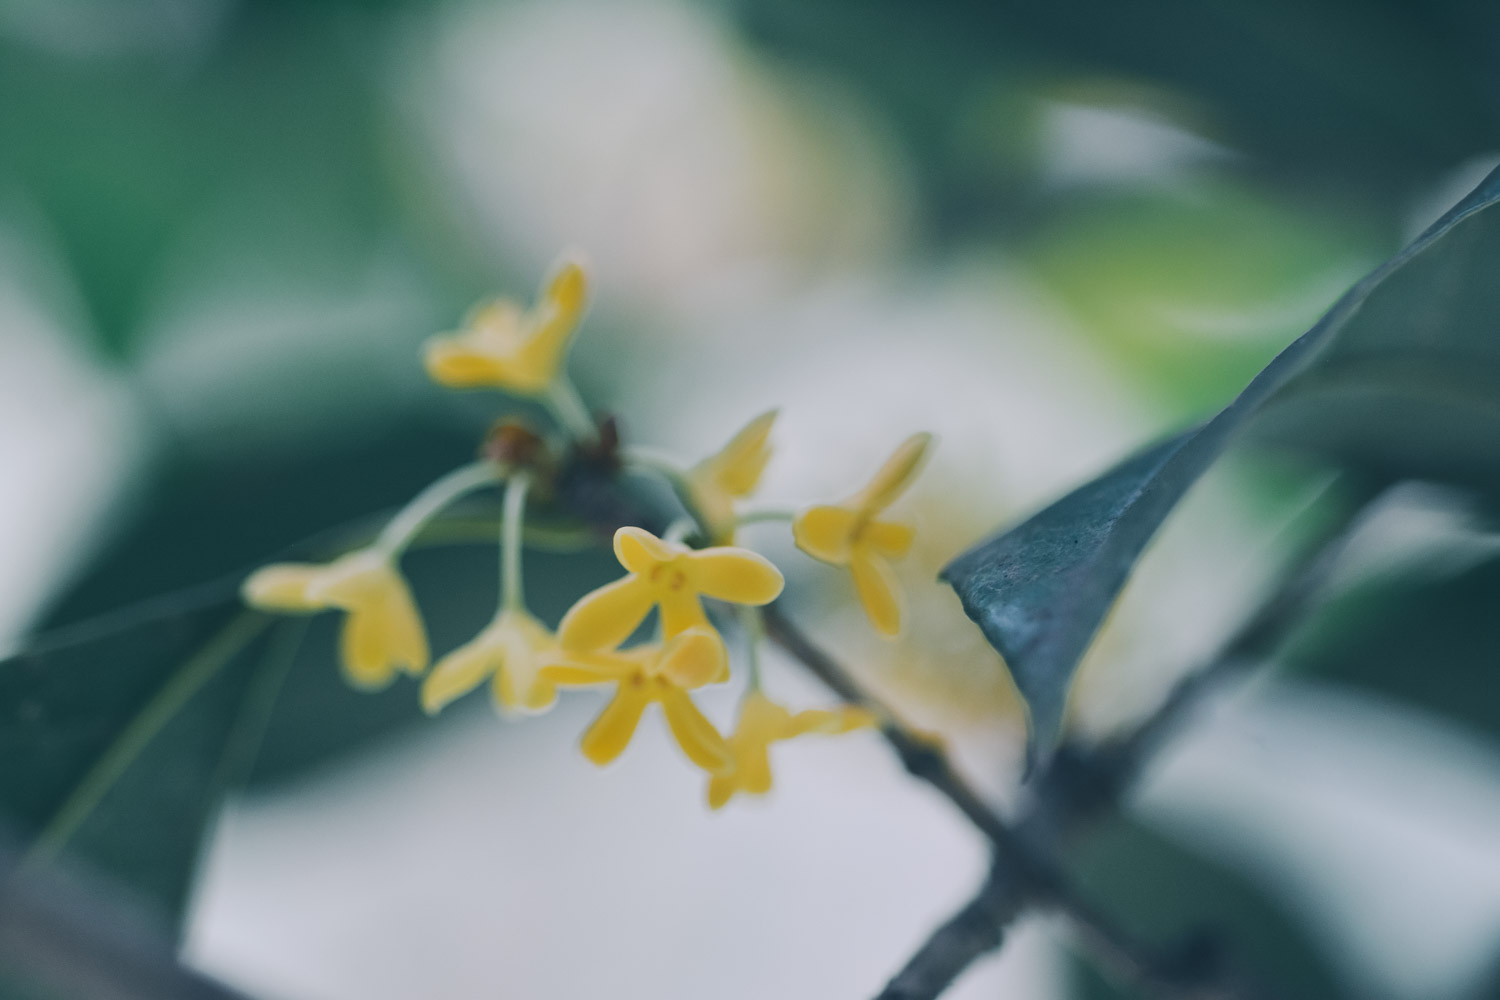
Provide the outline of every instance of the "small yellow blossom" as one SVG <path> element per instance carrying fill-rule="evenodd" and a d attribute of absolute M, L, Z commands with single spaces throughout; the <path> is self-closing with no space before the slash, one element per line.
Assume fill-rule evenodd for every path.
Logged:
<path fill-rule="evenodd" d="M 242 594 L 247 604 L 269 611 L 306 613 L 335 608 L 347 611 L 341 638 L 341 657 L 345 674 L 352 686 L 373 690 L 389 685 L 398 671 L 419 676 L 427 666 L 429 653 L 424 627 L 408 586 L 388 555 L 376 550 L 358 550 L 327 564 L 273 564 L 256 571 L 243 583 Z"/>
<path fill-rule="evenodd" d="M 733 540 L 734 501 L 748 496 L 756 487 L 770 457 L 769 435 L 778 413 L 775 409 L 759 415 L 739 431 L 723 449 L 703 460 L 688 471 L 687 479 L 693 503 L 705 520 L 716 543 L 726 544 Z"/>
<path fill-rule="evenodd" d="M 785 582 L 781 573 L 769 560 L 745 548 L 717 547 L 695 550 L 677 543 L 665 541 L 639 527 L 620 527 L 614 538 L 614 552 L 629 574 L 584 596 L 565 615 L 557 630 L 560 646 L 573 652 L 617 648 L 640 624 L 654 606 L 660 606 L 663 636 L 668 640 L 695 626 L 709 627 L 700 596 L 753 606 L 768 604 L 779 595 Z"/>
<path fill-rule="evenodd" d="M 931 442 L 931 435 L 922 432 L 906 440 L 879 470 L 865 488 L 842 503 L 809 507 L 799 513 L 792 524 L 797 547 L 818 560 L 850 568 L 861 604 L 878 632 L 888 637 L 898 635 L 901 624 L 901 597 L 888 559 L 902 557 L 912 545 L 914 533 L 910 525 L 880 520 L 876 517 L 898 497 L 914 477 Z"/>
<path fill-rule="evenodd" d="M 571 336 L 585 312 L 587 296 L 586 274 L 578 263 L 565 259 L 559 263 L 541 291 L 537 304 L 527 313 L 514 301 L 500 298 L 479 306 L 468 316 L 462 330 L 430 339 L 425 348 L 425 365 L 432 379 L 451 387 L 494 387 L 525 395 L 543 395 L 553 383 L 564 364 Z"/>
<path fill-rule="evenodd" d="M 555 685 L 539 674 L 545 656 L 556 650 L 556 642 L 550 631 L 537 619 L 522 608 L 505 608 L 472 640 L 441 659 L 422 684 L 421 701 L 424 710 L 432 715 L 450 702 L 474 689 L 488 677 L 492 682 L 492 696 L 497 708 L 506 713 L 521 712 L 536 713 L 549 709 L 556 699 Z"/>
<path fill-rule="evenodd" d="M 617 685 L 612 699 L 584 735 L 581 746 L 585 757 L 602 766 L 616 759 L 628 745 L 648 704 L 659 703 L 673 736 L 691 761 L 710 773 L 729 765 L 729 750 L 721 734 L 696 706 L 687 692 L 727 677 L 727 654 L 719 636 L 708 626 L 693 626 L 661 645 L 652 644 L 623 651 L 580 653 L 561 652 L 540 671 L 544 679 L 564 686 L 584 686 L 605 683 Z"/>
<path fill-rule="evenodd" d="M 737 729 L 727 740 L 731 761 L 729 766 L 711 775 L 708 787 L 708 802 L 711 808 L 720 809 L 738 792 L 757 795 L 767 794 L 773 785 L 768 750 L 771 743 L 811 733 L 838 734 L 875 724 L 875 717 L 866 710 L 851 706 L 830 710 L 806 710 L 794 714 L 755 690 L 742 702 Z"/>

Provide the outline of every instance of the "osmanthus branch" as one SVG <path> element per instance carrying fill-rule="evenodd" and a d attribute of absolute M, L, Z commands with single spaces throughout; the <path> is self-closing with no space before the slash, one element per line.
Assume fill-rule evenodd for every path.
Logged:
<path fill-rule="evenodd" d="M 1274 589 L 1207 662 L 1177 685 L 1157 711 L 1121 738 L 1091 748 L 1065 746 L 1038 777 L 1030 806 L 1014 825 L 1012 838 L 1024 846 L 1065 843 L 1116 806 L 1156 753 L 1204 696 L 1234 674 L 1263 662 L 1305 616 L 1312 603 L 1322 594 L 1329 575 L 1373 505 L 1374 493 L 1362 489 L 1346 503 L 1344 516 L 1329 526 L 1318 542 L 1305 546 L 1284 573 L 1282 585 Z M 1264 997 L 1270 994 L 1224 963 L 1221 950 L 1190 945 L 1170 954 L 1158 954 L 1129 941 L 1075 897 L 1028 898 L 1025 881 L 1014 878 L 1014 856 L 998 849 L 991 875 L 975 897 L 937 930 L 893 979 L 877 1000 L 930 1000 L 939 996 L 972 962 L 1001 945 L 1006 927 L 1031 903 L 1050 905 L 1071 917 L 1096 956 L 1103 956 L 1118 975 L 1147 987 L 1160 996 L 1193 1000 Z"/>
<path fill-rule="evenodd" d="M 1057 910 L 1068 918 L 1088 950 L 1101 965 L 1125 978 L 1175 998 L 1216 998 L 1250 1000 L 1262 994 L 1218 980 L 1201 984 L 1199 970 L 1174 956 L 1162 956 L 1120 928 L 1084 900 L 1038 836 L 1040 826 L 1051 824 L 1040 811 L 1024 827 L 1007 824 L 966 782 L 937 745 L 908 731 L 891 717 L 834 661 L 773 605 L 765 613 L 766 635 L 846 701 L 872 708 L 883 718 L 882 733 L 909 772 L 941 792 L 988 838 L 995 854 L 990 877 L 975 898 L 938 930 L 881 995 L 881 1000 L 914 1000 L 937 997 L 975 958 L 1001 945 L 1006 927 L 1025 909 L 1035 906 Z"/>

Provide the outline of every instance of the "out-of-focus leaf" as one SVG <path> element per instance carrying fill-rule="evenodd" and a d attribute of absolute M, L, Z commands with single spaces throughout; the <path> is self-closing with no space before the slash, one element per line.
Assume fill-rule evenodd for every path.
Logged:
<path fill-rule="evenodd" d="M 1363 371 L 1359 362 L 1377 359 L 1389 370 L 1406 369 L 1407 378 L 1391 377 L 1390 390 L 1424 414 L 1427 434 L 1449 426 L 1457 412 L 1441 396 L 1433 398 L 1427 380 L 1435 372 L 1465 384 L 1477 369 L 1500 371 L 1500 338 L 1494 335 L 1500 304 L 1492 272 L 1500 247 L 1500 213 L 1487 212 L 1500 198 L 1500 172 L 1495 173 L 1408 247 L 1347 292 L 1318 323 L 1268 364 L 1230 405 L 1198 429 L 1180 435 L 1118 466 L 1017 526 L 965 552 L 942 571 L 970 615 L 1005 658 L 1031 710 L 1032 746 L 1049 752 L 1058 739 L 1066 695 L 1078 662 L 1148 542 L 1178 502 L 1248 421 L 1274 399 L 1270 413 L 1280 440 L 1293 440 L 1316 449 L 1325 432 L 1280 417 L 1308 396 L 1323 397 L 1343 373 Z M 1471 441 L 1481 462 L 1499 461 L 1491 442 Z"/>
<path fill-rule="evenodd" d="M 1452 577 L 1441 579 L 1392 578 L 1360 586 L 1336 597 L 1297 636 L 1280 659 L 1288 670 L 1375 692 L 1500 738 L 1500 615 L 1500 561 L 1491 561 Z"/>
<path fill-rule="evenodd" d="M 48 861 L 65 855 L 127 886 L 169 924 L 180 914 L 189 888 L 203 831 L 219 804 L 246 691 L 258 661 L 252 653 L 269 620 L 260 614 L 237 610 L 230 598 L 193 610 L 148 620 L 144 624 L 18 655 L 0 664 L 0 825 L 22 841 L 32 861 Z"/>
<path fill-rule="evenodd" d="M 1098 830 L 1069 852 L 1081 887 L 1108 917 L 1140 939 L 1167 947 L 1198 938 L 1207 947 L 1228 945 L 1228 960 L 1288 1000 L 1334 1000 L 1348 992 L 1303 929 L 1240 875 L 1144 826 L 1123 819 Z M 1089 966 L 1077 963 L 1073 995 L 1081 1000 L 1111 1000 L 1136 994 L 1123 993 L 1103 981 Z"/>

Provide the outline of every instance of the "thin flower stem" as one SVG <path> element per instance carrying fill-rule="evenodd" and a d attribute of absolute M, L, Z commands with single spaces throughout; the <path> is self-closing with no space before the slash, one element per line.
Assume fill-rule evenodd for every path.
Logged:
<path fill-rule="evenodd" d="M 794 511 L 782 509 L 764 509 L 747 511 L 737 516 L 733 522 L 733 527 L 737 528 L 758 523 L 779 522 L 786 523 L 795 520 L 796 515 Z"/>
<path fill-rule="evenodd" d="M 498 482 L 502 476 L 501 468 L 494 461 L 482 460 L 461 467 L 443 476 L 428 486 L 401 510 L 381 531 L 373 547 L 391 557 L 399 556 L 421 531 L 426 524 L 446 507 L 473 490 Z"/>
<path fill-rule="evenodd" d="M 662 536 L 663 540 L 670 543 L 681 543 L 700 528 L 698 521 L 691 517 L 681 517 L 672 522 Z"/>
<path fill-rule="evenodd" d="M 544 400 L 557 420 L 576 441 L 591 443 L 598 439 L 598 427 L 573 383 L 565 372 L 560 372 L 550 385 Z"/>
<path fill-rule="evenodd" d="M 527 493 L 531 483 L 530 473 L 518 472 L 510 477 L 506 487 L 501 528 L 501 610 L 516 610 L 524 607 L 524 590 L 522 566 L 524 514 Z"/>
<path fill-rule="evenodd" d="M 747 691 L 754 692 L 761 690 L 761 644 L 765 640 L 766 632 L 762 611 L 759 607 L 748 605 L 737 605 L 737 611 L 739 620 L 746 637 L 748 668 Z"/>

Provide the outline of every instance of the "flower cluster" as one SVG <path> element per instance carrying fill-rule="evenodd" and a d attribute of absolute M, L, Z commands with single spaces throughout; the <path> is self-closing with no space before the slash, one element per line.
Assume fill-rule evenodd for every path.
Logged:
<path fill-rule="evenodd" d="M 889 563 L 910 549 L 914 529 L 884 515 L 915 476 L 932 442 L 924 433 L 904 441 L 864 488 L 840 503 L 810 506 L 796 513 L 740 510 L 740 502 L 753 494 L 770 459 L 775 409 L 754 418 L 719 451 L 692 465 L 608 441 L 566 377 L 566 355 L 589 302 L 586 272 L 577 259 L 565 257 L 554 269 L 530 310 L 504 298 L 480 305 L 456 332 L 434 337 L 424 347 L 425 368 L 436 382 L 452 388 L 492 389 L 539 400 L 548 407 L 567 438 L 558 455 L 501 449 L 434 482 L 394 518 L 369 545 L 324 564 L 276 564 L 259 569 L 244 582 L 243 599 L 262 610 L 291 613 L 343 610 L 341 657 L 346 679 L 361 690 L 385 687 L 400 673 L 422 677 L 420 703 L 431 714 L 488 681 L 496 708 L 504 715 L 545 713 L 557 700 L 559 688 L 610 687 L 610 700 L 582 737 L 582 753 L 597 765 L 610 763 L 626 749 L 648 708 L 655 703 L 684 755 L 707 774 L 707 802 L 717 810 L 738 793 L 762 795 L 772 788 L 769 744 L 812 733 L 838 734 L 879 722 L 868 708 L 852 705 L 792 712 L 762 691 L 757 645 L 763 633 L 759 611 L 782 595 L 784 575 L 768 558 L 734 543 L 738 526 L 749 521 L 788 520 L 797 547 L 817 560 L 850 569 L 856 594 L 877 632 L 889 638 L 902 630 L 902 599 Z M 553 632 L 527 609 L 523 595 L 522 556 L 527 495 L 568 463 L 612 449 L 603 467 L 661 474 L 673 488 L 686 514 L 659 535 L 637 525 L 618 528 L 613 550 L 626 575 L 578 599 Z M 505 494 L 500 529 L 502 588 L 496 615 L 476 636 L 441 658 L 429 672 L 429 641 L 416 602 L 399 568 L 402 555 L 444 509 L 472 491 L 499 487 Z M 731 680 L 730 654 L 704 599 L 736 608 L 750 648 L 746 684 L 735 728 L 726 738 L 694 702 L 694 691 Z M 631 642 L 655 611 L 653 637 Z"/>

